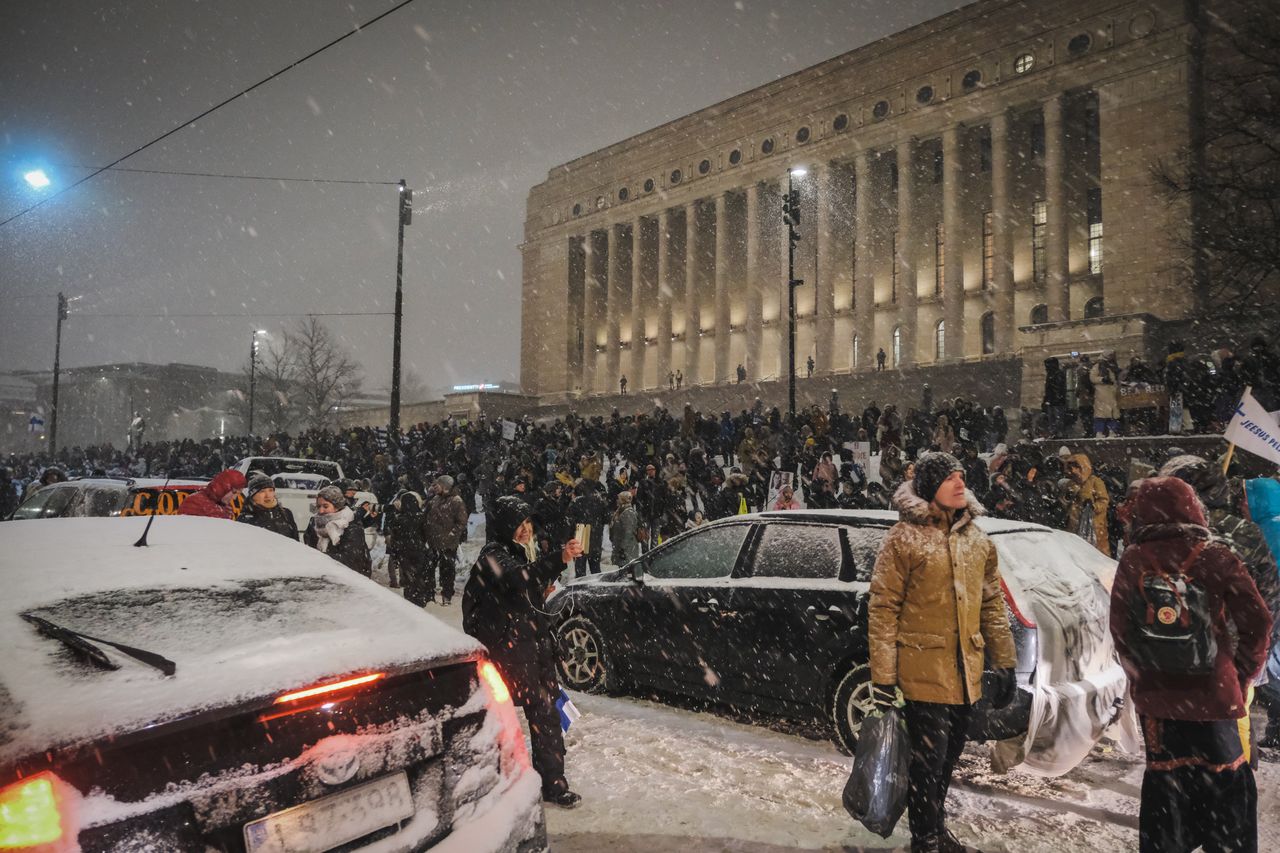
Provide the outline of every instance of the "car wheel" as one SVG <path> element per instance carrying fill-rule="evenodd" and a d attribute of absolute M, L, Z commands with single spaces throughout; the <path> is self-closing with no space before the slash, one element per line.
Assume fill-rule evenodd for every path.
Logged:
<path fill-rule="evenodd" d="M 860 665 L 853 668 L 840 679 L 834 692 L 831 710 L 831 718 L 835 730 L 834 743 L 841 752 L 847 755 L 854 754 L 863 721 L 874 708 L 869 665 Z"/>
<path fill-rule="evenodd" d="M 604 693 L 614 691 L 617 682 L 599 630 L 591 621 L 583 617 L 576 616 L 564 621 L 559 630 L 560 659 L 558 665 L 564 686 L 574 690 L 590 693 Z"/>

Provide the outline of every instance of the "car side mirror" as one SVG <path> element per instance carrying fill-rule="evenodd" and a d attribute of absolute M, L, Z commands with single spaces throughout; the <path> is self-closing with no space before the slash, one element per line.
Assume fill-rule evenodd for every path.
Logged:
<path fill-rule="evenodd" d="M 635 584 L 643 585 L 643 580 L 645 573 L 645 563 L 643 559 L 638 559 L 633 561 L 628 565 L 627 570 L 629 576 Z"/>

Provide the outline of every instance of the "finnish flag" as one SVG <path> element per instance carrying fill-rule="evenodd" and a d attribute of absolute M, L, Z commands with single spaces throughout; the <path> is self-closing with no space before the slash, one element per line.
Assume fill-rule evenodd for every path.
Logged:
<path fill-rule="evenodd" d="M 563 688 L 560 688 L 558 697 L 556 701 L 556 706 L 560 716 L 560 721 L 563 732 L 567 732 L 574 722 L 580 718 L 581 714 Z"/>

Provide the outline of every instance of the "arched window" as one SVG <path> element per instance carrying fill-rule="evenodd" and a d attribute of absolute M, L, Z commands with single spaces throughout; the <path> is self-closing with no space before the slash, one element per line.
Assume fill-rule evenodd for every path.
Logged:
<path fill-rule="evenodd" d="M 983 314 L 981 318 L 980 327 L 982 347 L 982 351 L 983 355 L 995 353 L 995 323 L 994 312 L 989 311 Z"/>
<path fill-rule="evenodd" d="M 1033 325 L 1040 325 L 1048 322 L 1048 310 L 1046 304 L 1041 303 L 1034 306 L 1030 314 L 1030 323 Z"/>
<path fill-rule="evenodd" d="M 940 361 L 945 358 L 945 320 L 940 320 L 935 327 L 935 358 Z"/>
<path fill-rule="evenodd" d="M 1096 296 L 1088 300 L 1084 307 L 1084 317 L 1087 319 L 1102 317 L 1104 314 L 1104 300 L 1102 296 Z"/>
<path fill-rule="evenodd" d="M 895 368 L 901 366 L 901 327 L 895 327 L 892 334 L 892 363 Z"/>
<path fill-rule="evenodd" d="M 860 357 L 861 345 L 860 336 L 854 335 L 852 342 L 852 365 L 853 369 L 857 369 L 860 365 L 861 361 Z"/>

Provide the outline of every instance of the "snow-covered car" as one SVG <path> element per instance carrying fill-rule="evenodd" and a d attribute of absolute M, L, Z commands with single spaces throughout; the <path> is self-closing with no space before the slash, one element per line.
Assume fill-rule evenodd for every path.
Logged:
<path fill-rule="evenodd" d="M 334 461 L 280 457 L 247 457 L 237 462 L 234 468 L 248 476 L 251 471 L 259 471 L 271 477 L 275 484 L 277 501 L 291 511 L 301 530 L 315 512 L 315 502 L 318 491 L 325 486 L 344 479 L 343 468 Z M 366 503 L 376 509 L 378 505 L 377 498 L 371 492 L 357 491 L 356 506 Z M 373 545 L 374 530 L 366 529 L 366 541 L 369 546 Z"/>
<path fill-rule="evenodd" d="M 0 567 L 5 593 L 0 609 L 0 833 L 4 849 L 108 851 L 434 851 L 545 850 L 546 844 L 540 780 L 532 769 L 508 690 L 476 641 L 312 549 L 254 527 L 215 519 L 155 516 L 148 519 L 68 519 L 0 524 Z M 148 546 L 133 547 L 149 522 Z"/>
<path fill-rule="evenodd" d="M 96 517 L 162 514 L 175 514 L 187 496 L 205 487 L 208 482 L 200 480 L 167 480 L 155 478 L 78 478 L 42 487 L 26 496 L 10 517 L 15 520 L 81 517 Z M 237 500 L 232 508 L 237 515 L 243 500 Z"/>
<path fill-rule="evenodd" d="M 870 576 L 884 537 L 898 515 L 881 511 L 802 510 L 737 516 L 677 536 L 615 572 L 573 580 L 548 602 L 557 625 L 562 683 L 577 690 L 602 691 L 642 686 L 773 714 L 806 715 L 831 723 L 838 747 L 851 752 L 871 702 L 867 625 Z M 1007 760 L 1047 774 L 1060 774 L 1078 763 L 1108 728 L 1118 723 L 1133 735 L 1125 675 L 1117 662 L 1108 629 L 1109 597 L 1099 578 L 1114 572 L 1114 563 L 1076 537 L 1043 526 L 982 518 L 978 526 L 991 536 L 999 554 L 1006 604 L 1017 651 L 1018 697 L 1005 709 L 995 710 L 985 698 L 975 708 L 969 735 L 975 739 L 1005 741 Z"/>

